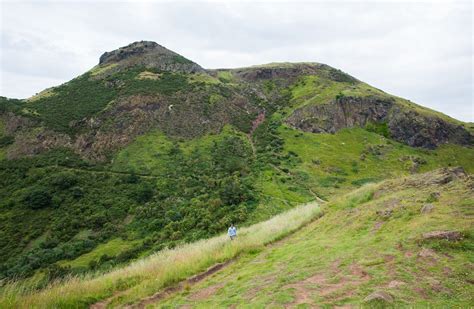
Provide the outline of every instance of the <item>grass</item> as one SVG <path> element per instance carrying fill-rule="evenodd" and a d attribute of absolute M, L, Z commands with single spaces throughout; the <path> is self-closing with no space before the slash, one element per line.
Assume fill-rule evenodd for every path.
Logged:
<path fill-rule="evenodd" d="M 474 290 L 470 281 L 474 277 L 466 269 L 472 265 L 473 238 L 472 217 L 466 207 L 465 201 L 473 201 L 474 195 L 470 188 L 471 182 L 467 177 L 443 185 L 437 184 L 435 180 L 444 178 L 442 171 L 437 171 L 364 186 L 325 205 L 323 217 L 290 236 L 280 243 L 254 255 L 245 256 L 219 273 L 157 304 L 156 308 L 173 308 L 188 305 L 198 308 L 225 307 L 252 308 L 314 306 L 329 307 L 349 305 L 354 306 L 365 305 L 364 298 L 375 290 L 385 291 L 393 296 L 395 302 L 389 305 L 396 307 L 472 307 Z M 434 230 L 457 230 L 467 235 L 464 240 L 454 243 L 443 241 L 422 241 L 421 234 Z M 420 209 L 432 192 L 440 192 L 439 201 L 433 202 L 434 210 L 429 214 L 421 214 Z M 385 218 L 377 215 L 377 210 L 392 209 L 392 216 Z M 421 250 L 432 249 L 435 258 L 419 256 Z M 402 282 L 398 287 L 388 287 L 391 281 Z M 203 295 L 202 291 L 214 291 Z"/>
<path fill-rule="evenodd" d="M 71 261 L 61 261 L 57 263 L 61 266 L 69 266 L 74 268 L 87 267 L 93 261 L 98 262 L 100 258 L 104 255 L 111 257 L 113 257 L 126 250 L 131 249 L 134 245 L 138 243 L 137 241 L 133 242 L 124 240 L 119 238 L 110 240 L 106 243 L 99 245 L 90 252 L 86 253 L 75 259 Z"/>
<path fill-rule="evenodd" d="M 50 97 L 55 95 L 54 90 L 54 88 L 48 88 L 38 93 L 27 99 L 28 102 L 33 102 L 38 100 L 44 98 Z"/>
<path fill-rule="evenodd" d="M 307 183 L 313 190 L 328 198 L 336 194 L 352 190 L 364 183 L 410 174 L 412 172 L 424 172 L 444 166 L 461 166 L 470 173 L 474 173 L 474 148 L 450 144 L 443 145 L 434 150 L 429 150 L 413 148 L 360 128 L 345 129 L 333 134 L 316 134 L 304 132 L 283 126 L 278 130 L 284 141 L 284 150 L 288 153 L 295 153 L 300 162 L 294 167 L 293 171 L 307 174 L 308 178 Z"/>
<path fill-rule="evenodd" d="M 95 66 L 90 70 L 89 71 L 92 77 L 93 76 L 97 76 L 102 74 L 113 68 L 118 66 L 118 64 L 116 63 L 110 63 L 112 64 L 102 65 L 103 66 L 97 65 Z"/>
<path fill-rule="evenodd" d="M 200 83 L 209 84 L 218 84 L 222 82 L 217 78 L 211 76 L 207 74 L 199 73 L 195 73 L 197 74 L 193 74 L 189 75 L 189 78 L 190 82 Z"/>
<path fill-rule="evenodd" d="M 219 70 L 217 73 L 217 77 L 220 81 L 224 83 L 228 83 L 232 81 L 233 81 L 233 75 L 231 71 L 223 70 Z"/>
<path fill-rule="evenodd" d="M 126 290 L 117 301 L 121 303 L 131 303 L 154 293 L 161 288 L 171 285 L 203 270 L 216 263 L 231 259 L 239 255 L 252 254 L 262 250 L 265 245 L 278 240 L 298 229 L 319 216 L 321 212 L 319 207 L 315 202 L 294 208 L 271 219 L 248 227 L 239 229 L 239 236 L 237 241 L 231 242 L 223 235 L 170 249 L 166 249 L 123 268 L 117 269 L 102 275 L 90 275 L 69 278 L 62 282 L 57 282 L 40 291 L 30 291 L 20 283 L 9 283 L 1 289 L 0 308 L 29 308 L 36 306 L 47 308 L 67 308 L 71 307 L 84 308 L 97 301 L 111 296 L 117 291 Z"/>
<path fill-rule="evenodd" d="M 325 76 L 310 75 L 308 76 L 302 76 L 295 84 L 290 87 L 292 98 L 290 103 L 292 108 L 287 109 L 290 111 L 307 105 L 322 104 L 328 103 L 339 96 L 351 96 L 355 97 L 378 96 L 386 95 L 381 91 L 366 84 L 361 82 L 354 83 L 348 82 L 337 82 L 324 77 Z"/>
<path fill-rule="evenodd" d="M 169 159 L 167 155 L 174 144 L 162 133 L 155 131 L 156 132 L 151 132 L 136 138 L 134 142 L 118 152 L 112 162 L 111 167 L 112 171 L 119 171 L 134 172 L 140 174 L 152 174 L 156 175 L 164 172 L 167 168 L 167 163 Z"/>

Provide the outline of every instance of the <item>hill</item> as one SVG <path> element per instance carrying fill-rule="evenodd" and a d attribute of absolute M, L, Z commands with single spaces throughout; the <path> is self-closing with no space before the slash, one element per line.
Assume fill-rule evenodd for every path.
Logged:
<path fill-rule="evenodd" d="M 236 241 L 228 241 L 225 235 L 164 251 L 108 273 L 68 279 L 53 284 L 41 291 L 32 291 L 25 285 L 15 285 L 3 290 L 0 304 L 4 307 L 28 307 L 37 304 L 47 307 L 86 307 L 90 305 L 94 308 L 117 307 L 217 307 L 256 307 L 343 306 L 376 305 L 403 306 L 467 307 L 473 304 L 472 272 L 467 271 L 472 267 L 473 234 L 472 227 L 474 194 L 472 178 L 460 168 L 444 168 L 425 173 L 387 180 L 377 184 L 369 184 L 344 195 L 324 205 L 321 212 L 317 204 L 312 203 L 294 208 L 269 220 L 241 230 Z"/>
<path fill-rule="evenodd" d="M 472 268 L 473 232 L 472 227 L 474 198 L 472 178 L 459 169 L 442 169 L 427 173 L 366 186 L 338 199 L 324 207 L 324 216 L 284 240 L 257 253 L 243 257 L 212 276 L 155 303 L 156 307 L 165 308 L 192 305 L 196 307 L 215 307 L 242 306 L 251 303 L 253 307 L 290 307 L 319 305 L 324 306 L 370 305 L 430 307 L 472 307 L 474 293 Z"/>
<path fill-rule="evenodd" d="M 207 70 L 192 61 L 153 42 L 137 42 L 102 55 L 97 66 L 65 84 L 48 89 L 26 100 L 0 98 L 0 279 L 31 278 L 40 289 L 56 278 L 96 271 L 106 271 L 157 251 L 217 235 L 232 222 L 248 225 L 268 219 L 299 204 L 317 200 L 331 200 L 364 184 L 449 166 L 461 166 L 469 173 L 474 172 L 473 126 L 376 89 L 337 69 L 318 63 L 280 63 L 236 69 Z"/>

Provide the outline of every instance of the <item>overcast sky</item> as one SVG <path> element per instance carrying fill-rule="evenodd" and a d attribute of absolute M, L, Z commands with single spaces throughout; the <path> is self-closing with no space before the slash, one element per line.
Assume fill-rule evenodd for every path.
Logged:
<path fill-rule="evenodd" d="M 465 121 L 474 121 L 473 100 L 473 50 L 472 1 L 426 1 L 420 2 L 390 1 L 318 1 L 314 2 L 280 1 L 168 2 L 144 1 L 140 2 L 94 1 L 1 1 L 1 68 L 0 95 L 17 98 L 26 98 L 44 89 L 67 81 L 96 65 L 102 53 L 139 40 L 151 40 L 179 53 L 206 68 L 238 67 L 280 61 L 311 61 L 325 63 L 342 70 L 378 88 Z"/>

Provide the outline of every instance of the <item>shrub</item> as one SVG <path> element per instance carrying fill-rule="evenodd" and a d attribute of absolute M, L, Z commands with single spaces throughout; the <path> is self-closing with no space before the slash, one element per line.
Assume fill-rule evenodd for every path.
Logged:
<path fill-rule="evenodd" d="M 52 199 L 52 198 L 47 188 L 43 187 L 34 187 L 29 190 L 25 195 L 23 199 L 23 203 L 28 207 L 32 209 L 39 209 L 47 207 L 51 205 Z"/>
<path fill-rule="evenodd" d="M 70 172 L 61 172 L 51 177 L 51 184 L 59 188 L 60 189 L 67 189 L 77 184 L 78 182 L 78 177 L 74 174 Z"/>
<path fill-rule="evenodd" d="M 12 136 L 4 136 L 0 137 L 0 148 L 7 146 L 13 143 L 14 141 L 14 137 Z"/>
<path fill-rule="evenodd" d="M 390 136 L 390 132 L 387 123 L 385 122 L 378 123 L 374 122 L 368 122 L 365 127 L 366 130 L 383 136 L 387 138 L 391 137 Z"/>

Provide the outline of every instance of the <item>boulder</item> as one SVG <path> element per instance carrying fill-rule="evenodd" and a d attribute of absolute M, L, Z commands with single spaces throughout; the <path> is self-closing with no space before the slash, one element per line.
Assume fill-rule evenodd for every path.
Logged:
<path fill-rule="evenodd" d="M 424 240 L 439 239 L 444 239 L 450 241 L 457 241 L 462 239 L 463 237 L 462 233 L 457 231 L 434 231 L 426 233 L 422 234 Z"/>
<path fill-rule="evenodd" d="M 432 204 L 426 204 L 424 205 L 423 205 L 420 211 L 423 214 L 431 213 L 433 210 L 434 209 L 434 205 Z"/>
<path fill-rule="evenodd" d="M 364 300 L 364 302 L 385 302 L 390 303 L 394 301 L 393 296 L 388 293 L 384 291 L 376 291 L 368 295 Z"/>
<path fill-rule="evenodd" d="M 381 217 L 384 218 L 388 218 L 392 215 L 393 211 L 392 209 L 387 209 L 383 210 L 380 210 L 376 211 L 376 214 Z"/>

